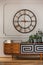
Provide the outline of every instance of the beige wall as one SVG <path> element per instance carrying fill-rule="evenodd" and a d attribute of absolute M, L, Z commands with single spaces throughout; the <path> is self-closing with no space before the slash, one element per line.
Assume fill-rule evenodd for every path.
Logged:
<path fill-rule="evenodd" d="M 3 52 L 3 43 L 6 39 L 21 40 L 24 41 L 27 40 L 29 35 L 36 33 L 36 31 L 38 31 L 39 29 L 43 31 L 43 0 L 0 0 L 0 57 L 6 57 L 7 55 L 4 55 L 4 52 Z M 26 8 L 25 9 L 29 9 L 29 10 L 32 10 L 35 14 L 37 18 L 37 25 L 36 25 L 36 28 L 31 33 L 28 33 L 28 34 L 22 34 L 22 33 L 20 33 L 13 28 L 11 21 L 12 21 L 13 16 L 15 12 L 18 11 L 18 10 Z M 3 33 L 3 24 L 4 24 L 4 33 Z M 6 33 L 7 35 L 5 36 L 5 34 L 4 33 Z M 11 25 L 10 25 L 11 22 Z M 11 13 L 9 14 L 9 13 Z M 9 23 L 9 25 L 8 24 Z M 10 28 L 10 27 L 12 27 Z M 9 30 L 9 29 L 11 29 Z M 8 31 L 10 31 L 8 32 Z M 8 16 L 9 15 L 9 16 Z M 9 25 L 10 25 L 10 26 Z M 13 30 L 12 29 L 13 29 Z"/>

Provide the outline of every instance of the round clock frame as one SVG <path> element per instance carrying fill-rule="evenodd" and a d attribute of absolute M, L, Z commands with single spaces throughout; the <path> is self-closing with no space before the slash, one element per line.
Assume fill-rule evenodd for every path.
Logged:
<path fill-rule="evenodd" d="M 21 9 L 23 10 L 20 10 L 16 13 L 15 14 L 13 18 L 13 25 L 17 31 L 21 32 L 22 33 L 28 33 L 32 31 L 33 31 L 36 26 L 37 22 L 37 19 L 34 13 L 30 10 L 26 9 Z"/>

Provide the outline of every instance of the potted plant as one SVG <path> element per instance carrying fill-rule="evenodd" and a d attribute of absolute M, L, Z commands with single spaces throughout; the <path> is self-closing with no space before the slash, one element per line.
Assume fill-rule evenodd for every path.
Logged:
<path fill-rule="evenodd" d="M 34 36 L 32 35 L 29 36 L 29 41 L 30 43 L 34 43 Z"/>

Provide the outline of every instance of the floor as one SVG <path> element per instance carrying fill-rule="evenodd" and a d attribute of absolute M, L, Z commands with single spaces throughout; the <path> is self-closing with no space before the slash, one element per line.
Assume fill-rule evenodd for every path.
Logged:
<path fill-rule="evenodd" d="M 43 60 L 25 60 L 21 59 L 23 60 L 19 59 L 18 61 L 18 59 L 6 58 L 0 58 L 0 65 L 43 65 Z"/>

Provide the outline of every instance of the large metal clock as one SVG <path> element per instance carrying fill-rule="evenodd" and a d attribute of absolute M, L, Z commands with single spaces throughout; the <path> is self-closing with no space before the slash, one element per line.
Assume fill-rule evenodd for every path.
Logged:
<path fill-rule="evenodd" d="M 22 33 L 30 33 L 28 32 L 34 31 L 32 30 L 36 27 L 37 21 L 35 14 L 31 11 L 27 9 L 23 9 L 21 10 L 20 10 L 16 13 L 15 14 L 13 18 L 13 24 L 16 30 Z"/>

